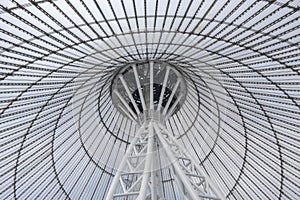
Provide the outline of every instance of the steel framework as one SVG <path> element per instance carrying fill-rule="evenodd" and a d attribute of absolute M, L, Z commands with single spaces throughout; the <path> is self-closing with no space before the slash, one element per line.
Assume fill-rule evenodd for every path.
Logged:
<path fill-rule="evenodd" d="M 167 64 L 160 64 L 153 61 L 146 61 L 144 65 L 139 64 L 139 74 L 136 63 L 122 69 L 115 77 L 112 84 L 112 95 L 116 95 L 116 98 L 112 98 L 115 106 L 126 116 L 140 125 L 121 162 L 117 168 L 117 172 L 108 191 L 107 200 L 118 199 L 136 199 L 140 200 L 149 199 L 163 199 L 167 198 L 159 189 L 162 184 L 159 170 L 164 167 L 169 169 L 174 177 L 176 185 L 180 191 L 177 197 L 185 199 L 206 199 L 210 200 L 225 199 L 217 185 L 213 184 L 207 175 L 201 168 L 198 163 L 178 141 L 174 136 L 175 134 L 168 131 L 164 125 L 171 115 L 177 111 L 174 109 L 180 107 L 183 103 L 182 99 L 186 92 L 185 80 L 182 77 L 181 73 L 171 67 Z M 159 163 L 158 150 L 164 155 L 168 165 L 163 166 Z M 131 82 L 131 87 L 128 86 L 127 82 Z M 139 95 L 133 95 L 137 90 Z M 163 78 L 158 79 L 160 74 Z M 118 86 L 117 82 L 122 82 Z M 127 102 L 125 97 L 122 97 L 127 95 Z M 122 91 L 124 95 L 121 95 Z"/>
<path fill-rule="evenodd" d="M 162 65 L 166 63 L 171 67 L 177 67 L 186 83 L 186 93 L 173 95 L 180 101 L 173 100 L 174 110 L 165 122 L 159 121 L 192 156 L 201 168 L 217 184 L 227 200 L 285 199 L 289 200 L 300 199 L 300 55 L 300 19 L 299 0 L 154 0 L 0 0 L 0 199 L 105 199 L 125 153 L 138 131 L 138 123 L 135 119 L 147 105 L 136 101 L 137 111 L 125 90 L 119 92 L 126 102 L 122 103 L 117 94 L 111 92 L 111 83 L 122 68 L 134 64 L 138 73 L 144 61 L 153 61 Z M 163 167 L 157 171 L 158 195 L 170 200 L 181 200 L 180 191 L 171 167 Z M 132 90 L 135 78 L 133 69 L 123 76 L 134 100 L 141 90 Z M 171 166 L 165 159 L 166 153 L 157 149 L 158 166 Z M 166 94 L 171 95 L 177 80 L 167 83 Z M 154 71 L 155 80 L 163 81 L 164 77 Z M 161 90 L 162 86 L 154 84 L 153 89 Z M 123 85 L 119 78 L 116 88 Z M 127 107 L 136 111 L 126 113 Z M 115 102 L 122 106 L 117 109 Z"/>
<path fill-rule="evenodd" d="M 173 135 L 167 131 L 163 125 L 156 122 L 149 121 L 142 125 L 138 131 L 137 135 L 128 148 L 124 156 L 108 192 L 107 199 L 137 199 L 141 200 L 146 199 L 151 199 L 156 200 L 161 199 L 165 199 L 161 190 L 161 178 L 158 169 L 162 167 L 157 165 L 158 159 L 156 152 L 158 147 L 162 147 L 170 163 L 170 167 L 174 176 L 176 184 L 180 191 L 178 198 L 189 199 L 201 199 L 214 200 L 225 199 L 224 195 L 222 195 L 218 188 L 203 171 L 195 160 L 189 155 L 188 151 L 181 146 Z"/>

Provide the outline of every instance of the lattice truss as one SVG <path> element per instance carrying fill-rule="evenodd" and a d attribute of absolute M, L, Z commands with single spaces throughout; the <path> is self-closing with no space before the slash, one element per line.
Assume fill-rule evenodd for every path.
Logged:
<path fill-rule="evenodd" d="M 218 200 L 226 198 L 219 191 L 218 187 L 212 183 L 208 176 L 203 172 L 198 164 L 181 145 L 177 141 L 172 134 L 168 132 L 162 124 L 156 122 L 144 123 L 137 132 L 137 136 L 131 143 L 123 158 L 115 178 L 113 181 L 107 197 L 107 199 L 165 199 L 161 187 L 161 178 L 159 172 L 161 165 L 157 161 L 158 151 L 164 151 L 168 164 L 162 167 L 168 168 L 174 174 L 175 182 L 174 186 L 178 188 L 179 192 L 176 198 L 189 199 Z"/>
<path fill-rule="evenodd" d="M 128 63 L 150 60 L 156 60 L 181 68 L 187 87 L 184 103 L 179 110 L 166 121 L 165 127 L 197 162 L 198 166 L 215 182 L 227 199 L 300 199 L 300 86 L 300 52 L 299 45 L 300 13 L 298 0 L 213 0 L 209 1 L 167 0 L 148 1 L 132 0 L 0 0 L 0 199 L 105 199 L 122 159 L 137 133 L 137 125 L 117 110 L 111 102 L 111 82 L 119 69 Z M 176 178 L 169 168 L 162 168 L 157 171 L 160 175 L 159 183 L 162 195 L 170 199 L 180 199 L 180 187 L 176 187 Z M 158 162 L 162 162 L 163 152 L 157 151 Z"/>

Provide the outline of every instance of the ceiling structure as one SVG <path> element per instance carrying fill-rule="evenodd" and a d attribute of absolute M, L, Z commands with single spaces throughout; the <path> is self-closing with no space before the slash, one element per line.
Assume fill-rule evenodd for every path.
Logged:
<path fill-rule="evenodd" d="M 115 108 L 111 99 L 111 83 L 116 73 L 125 66 L 151 60 L 175 67 L 180 70 L 186 82 L 187 92 L 183 106 L 167 121 L 166 126 L 199 162 L 202 167 L 218 185 L 228 199 L 300 199 L 300 20 L 299 1 L 275 0 L 208 1 L 164 0 L 151 1 L 129 0 L 124 1 L 110 0 L 99 1 L 93 0 L 1 0 L 0 5 L 0 194 L 0 199 L 101 199 L 105 197 L 118 166 L 137 129 L 136 124 Z M 171 199 L 178 199 L 173 176 L 166 170 L 162 169 L 163 192 Z"/>

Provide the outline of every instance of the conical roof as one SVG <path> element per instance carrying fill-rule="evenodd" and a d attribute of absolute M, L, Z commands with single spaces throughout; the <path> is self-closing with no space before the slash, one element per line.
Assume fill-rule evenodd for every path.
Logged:
<path fill-rule="evenodd" d="M 174 66 L 181 70 L 186 81 L 187 91 L 185 102 L 177 112 L 166 122 L 166 126 L 191 153 L 207 173 L 219 186 L 228 199 L 300 199 L 300 58 L 299 40 L 300 20 L 299 1 L 277 0 L 206 1 L 172 0 L 143 1 L 91 0 L 0 0 L 0 153 L 0 199 L 64 199 L 103 199 L 106 195 L 119 163 L 136 132 L 137 126 L 117 110 L 111 101 L 111 83 L 116 72 L 130 63 L 146 62 L 152 60 Z M 174 178 L 167 169 L 161 169 L 164 195 L 177 200 Z"/>

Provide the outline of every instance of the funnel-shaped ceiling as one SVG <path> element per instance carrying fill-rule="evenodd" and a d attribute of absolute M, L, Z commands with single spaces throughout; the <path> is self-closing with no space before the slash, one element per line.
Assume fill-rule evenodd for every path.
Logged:
<path fill-rule="evenodd" d="M 0 192 L 0 199 L 104 199 L 126 149 L 134 137 L 137 129 L 136 124 L 115 107 L 111 95 L 111 88 L 114 77 L 123 67 L 133 63 L 153 61 L 177 67 L 185 81 L 186 87 L 185 99 L 166 122 L 166 127 L 197 160 L 202 169 L 215 181 L 228 199 L 300 199 L 300 45 L 300 20 L 299 1 L 295 0 L 212 0 L 208 1 L 176 0 L 100 0 L 1 0 L 0 5 Z M 161 169 L 163 193 L 171 199 L 177 199 L 174 185 L 174 179 L 168 170 Z"/>

